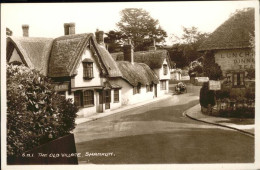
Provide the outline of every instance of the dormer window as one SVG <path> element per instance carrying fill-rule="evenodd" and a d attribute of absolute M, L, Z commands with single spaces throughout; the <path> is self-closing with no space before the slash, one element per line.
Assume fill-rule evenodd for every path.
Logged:
<path fill-rule="evenodd" d="M 166 75 L 168 74 L 168 69 L 166 64 L 164 64 L 163 67 L 163 74 Z"/>
<path fill-rule="evenodd" d="M 86 79 L 90 79 L 94 78 L 93 71 L 93 61 L 90 59 L 85 59 L 82 61 L 83 67 L 83 78 Z"/>

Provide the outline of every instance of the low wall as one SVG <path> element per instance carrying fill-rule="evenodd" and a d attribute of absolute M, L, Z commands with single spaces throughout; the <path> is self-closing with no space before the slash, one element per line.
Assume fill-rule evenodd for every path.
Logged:
<path fill-rule="evenodd" d="M 30 151 L 26 152 L 19 156 L 13 157 L 8 157 L 7 160 L 7 164 L 10 165 L 38 165 L 59 164 L 78 164 L 78 160 L 76 154 L 75 156 L 76 150 L 74 135 L 70 134 L 65 136 L 49 142 L 45 144 L 33 149 Z"/>

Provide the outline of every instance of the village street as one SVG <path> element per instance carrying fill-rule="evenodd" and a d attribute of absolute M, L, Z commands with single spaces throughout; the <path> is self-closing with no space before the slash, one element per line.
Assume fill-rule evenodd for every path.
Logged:
<path fill-rule="evenodd" d="M 77 152 L 82 154 L 78 159 L 80 164 L 92 163 L 97 164 L 127 164 L 170 163 L 237 163 L 235 162 L 245 163 L 254 161 L 254 138 L 245 135 L 235 131 L 195 121 L 188 118 L 183 115 L 184 111 L 199 103 L 199 92 L 200 86 L 196 86 L 188 85 L 188 93 L 179 95 L 172 95 L 172 97 L 150 104 L 123 112 L 118 113 L 93 121 L 79 124 L 74 131 Z M 171 85 L 170 90 L 173 91 L 173 85 Z"/>

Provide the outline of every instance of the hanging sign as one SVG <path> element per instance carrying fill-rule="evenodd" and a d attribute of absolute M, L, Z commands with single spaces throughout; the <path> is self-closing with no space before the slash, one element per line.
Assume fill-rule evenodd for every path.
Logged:
<path fill-rule="evenodd" d="M 221 90 L 221 85 L 220 81 L 210 80 L 209 81 L 209 90 Z"/>

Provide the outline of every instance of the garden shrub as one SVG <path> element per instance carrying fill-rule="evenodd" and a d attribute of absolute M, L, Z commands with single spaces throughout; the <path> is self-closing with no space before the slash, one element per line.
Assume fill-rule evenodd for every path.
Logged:
<path fill-rule="evenodd" d="M 72 102 L 71 100 L 67 100 L 63 97 L 57 94 L 54 90 L 50 80 L 46 77 L 42 75 L 36 70 L 32 70 L 22 65 L 21 66 L 15 65 L 7 65 L 7 156 L 19 155 L 24 152 L 29 150 L 46 142 L 52 140 L 69 133 L 75 126 L 75 120 L 77 108 Z"/>

